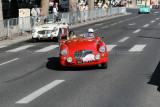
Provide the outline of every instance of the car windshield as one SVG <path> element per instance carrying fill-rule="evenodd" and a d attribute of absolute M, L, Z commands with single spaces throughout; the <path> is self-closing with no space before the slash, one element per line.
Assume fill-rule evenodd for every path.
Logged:
<path fill-rule="evenodd" d="M 94 37 L 94 34 L 92 33 L 86 33 L 82 36 L 85 37 Z"/>

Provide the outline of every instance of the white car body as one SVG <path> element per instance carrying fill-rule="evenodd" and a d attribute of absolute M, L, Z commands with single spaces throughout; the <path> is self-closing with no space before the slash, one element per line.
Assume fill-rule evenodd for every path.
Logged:
<path fill-rule="evenodd" d="M 48 38 L 53 39 L 58 37 L 59 36 L 63 37 L 67 37 L 68 31 L 68 24 L 64 23 L 60 23 L 56 22 L 57 23 L 50 24 L 50 23 L 37 26 L 36 25 L 32 31 L 32 37 L 33 39 L 37 39 L 39 40 L 44 38 Z"/>

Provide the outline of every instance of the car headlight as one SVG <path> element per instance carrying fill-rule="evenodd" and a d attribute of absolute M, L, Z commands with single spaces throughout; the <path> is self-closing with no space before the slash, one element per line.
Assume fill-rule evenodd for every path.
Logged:
<path fill-rule="evenodd" d="M 61 51 L 61 55 L 64 56 L 68 55 L 67 54 L 67 50 L 65 49 L 64 49 Z"/>
<path fill-rule="evenodd" d="M 99 52 L 104 53 L 105 52 L 105 48 L 106 47 L 102 46 L 99 48 Z"/>
<path fill-rule="evenodd" d="M 98 54 L 96 54 L 95 57 L 96 60 L 99 60 L 100 59 L 100 55 Z"/>
<path fill-rule="evenodd" d="M 70 62 L 68 63 L 72 62 L 72 57 L 68 57 L 67 60 L 67 62 Z"/>
<path fill-rule="evenodd" d="M 53 32 L 58 31 L 58 29 L 59 28 L 55 27 L 53 28 Z"/>
<path fill-rule="evenodd" d="M 32 33 L 35 33 L 36 31 L 36 29 L 32 29 Z"/>

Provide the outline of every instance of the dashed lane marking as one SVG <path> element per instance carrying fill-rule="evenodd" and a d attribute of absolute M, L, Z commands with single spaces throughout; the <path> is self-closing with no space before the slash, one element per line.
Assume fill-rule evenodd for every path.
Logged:
<path fill-rule="evenodd" d="M 118 41 L 119 42 L 123 42 L 127 40 L 128 38 L 129 40 L 129 37 L 125 37 Z"/>
<path fill-rule="evenodd" d="M 54 49 L 58 47 L 60 45 L 51 45 L 49 46 L 36 51 L 34 52 L 47 52 Z"/>
<path fill-rule="evenodd" d="M 150 22 L 152 23 L 156 22 L 154 21 L 154 20 Z"/>
<path fill-rule="evenodd" d="M 0 64 L 0 66 L 7 64 L 14 61 L 18 60 L 20 58 L 16 58 L 11 60 Z"/>
<path fill-rule="evenodd" d="M 148 27 L 150 25 L 148 24 L 147 24 L 142 27 Z"/>
<path fill-rule="evenodd" d="M 46 92 L 50 90 L 61 83 L 65 81 L 66 80 L 56 80 L 43 87 L 30 94 L 27 96 L 16 102 L 14 103 L 19 104 L 26 104 L 32 101 Z"/>
<path fill-rule="evenodd" d="M 8 52 L 17 52 L 31 47 L 36 46 L 34 45 L 24 45 L 26 46 L 22 46 L 11 50 L 5 51 Z"/>
<path fill-rule="evenodd" d="M 103 28 L 101 29 L 106 28 L 110 26 L 106 26 L 102 27 Z"/>
<path fill-rule="evenodd" d="M 113 48 L 117 46 L 118 45 L 106 45 L 107 49 L 107 52 L 111 51 Z"/>
<path fill-rule="evenodd" d="M 146 46 L 146 44 L 142 45 L 136 45 L 132 47 L 129 51 L 130 52 L 138 52 L 143 51 L 143 50 Z"/>
<path fill-rule="evenodd" d="M 132 33 L 137 33 L 141 31 L 141 29 L 137 29 L 137 30 Z"/>

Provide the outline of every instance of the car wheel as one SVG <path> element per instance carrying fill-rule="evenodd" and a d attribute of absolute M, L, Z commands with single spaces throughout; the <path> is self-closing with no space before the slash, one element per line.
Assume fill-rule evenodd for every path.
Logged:
<path fill-rule="evenodd" d="M 102 69 L 107 69 L 107 61 L 106 63 L 102 63 L 101 66 Z"/>
<path fill-rule="evenodd" d="M 57 39 L 58 42 L 60 42 L 62 37 L 62 32 L 60 28 Z"/>
<path fill-rule="evenodd" d="M 37 42 L 39 40 L 35 38 L 34 37 L 33 42 Z"/>

